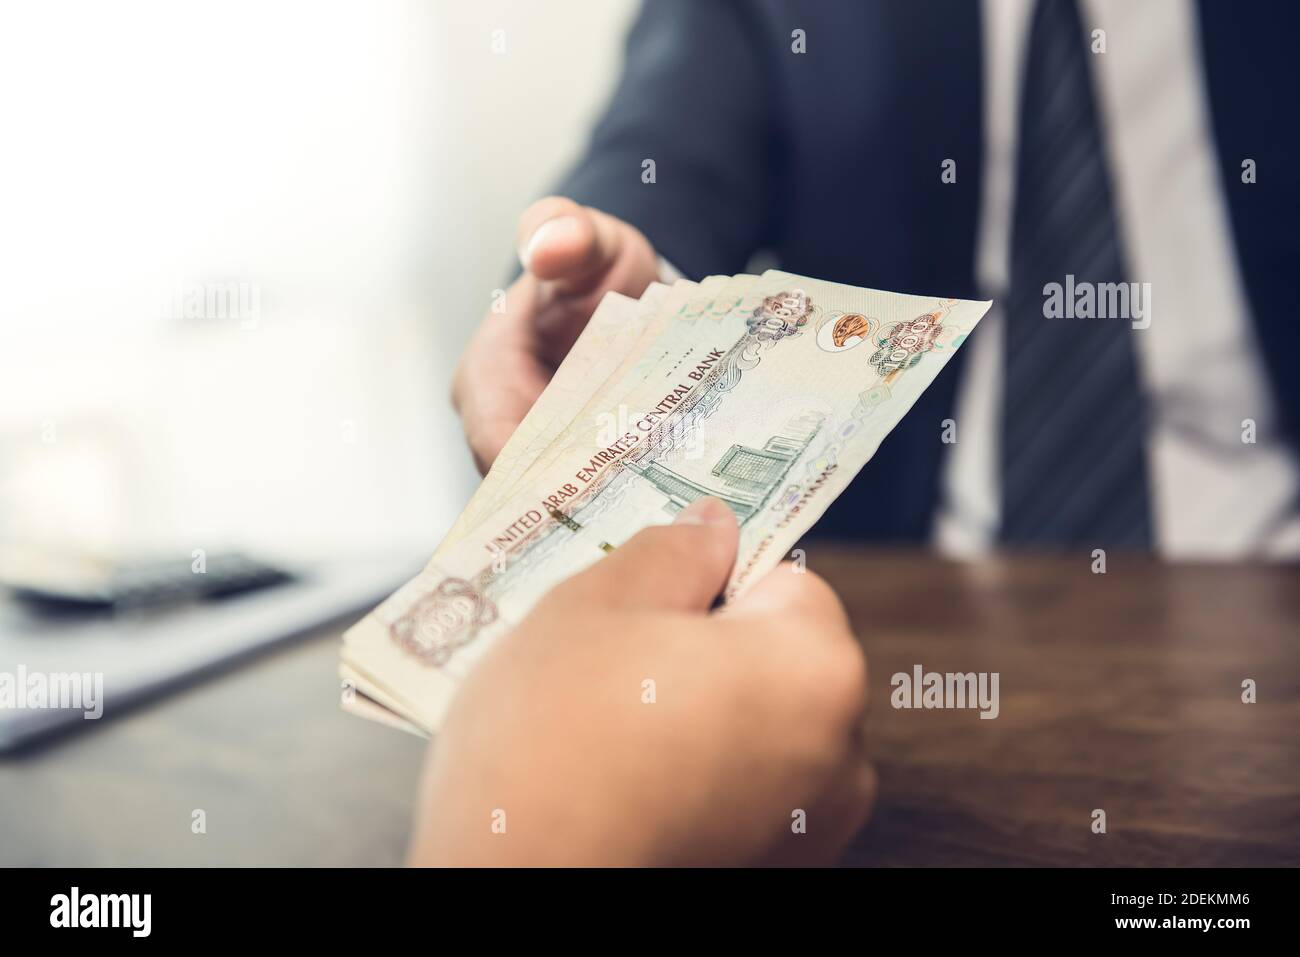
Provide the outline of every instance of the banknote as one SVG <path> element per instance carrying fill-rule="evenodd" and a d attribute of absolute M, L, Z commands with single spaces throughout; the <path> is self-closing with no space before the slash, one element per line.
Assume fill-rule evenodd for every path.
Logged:
<path fill-rule="evenodd" d="M 548 386 L 497 457 L 481 485 L 436 550 L 435 556 L 455 544 L 497 500 L 503 488 L 508 488 L 580 414 L 579 410 L 596 394 L 613 394 L 622 380 L 639 381 L 655 363 L 661 362 L 673 338 L 661 336 L 669 323 L 689 323 L 708 314 L 715 292 L 734 277 L 714 276 L 697 283 L 682 280 L 669 287 L 653 283 L 636 303 L 616 293 L 605 296 Z M 348 663 L 346 651 L 339 670 L 347 696 L 360 692 L 365 703 L 347 710 L 371 718 L 385 708 L 397 714 L 411 709 L 380 681 Z"/>
<path fill-rule="evenodd" d="M 729 277 L 709 277 L 698 284 L 686 281 L 678 282 L 666 294 L 652 286 L 639 304 L 652 312 L 645 323 L 635 323 L 639 339 L 633 348 L 620 352 L 610 349 L 584 388 L 581 382 L 571 382 L 573 395 L 589 394 L 587 405 L 572 417 L 579 422 L 594 422 L 585 431 L 609 427 L 598 424 L 602 411 L 633 385 L 655 380 L 656 369 L 666 368 L 670 372 L 682 350 L 690 350 L 690 330 L 698 319 L 716 320 L 719 314 L 714 308 L 714 294 L 727 287 L 733 294 L 755 280 L 753 276 Z M 382 678 L 367 674 L 361 664 L 353 665 L 346 643 L 340 673 L 348 690 L 359 690 L 378 705 L 405 714 L 412 709 L 400 699 L 401 693 L 385 685 Z M 435 558 L 458 541 L 490 504 L 493 491 L 485 478 L 485 488 L 481 487 L 435 553 Z M 616 318 L 627 302 L 623 296 L 608 295 L 597 310 L 603 322 Z M 518 442 L 512 473 L 530 458 L 529 450 Z M 588 348 L 610 348 L 612 340 L 602 334 L 590 339 Z M 551 446 L 563 444 L 559 440 L 574 430 L 572 421 L 554 437 Z M 554 382 L 539 400 L 538 405 L 546 407 Z M 558 398 L 548 404 L 558 409 L 565 407 Z M 496 489 L 509 479 L 497 479 Z M 550 431 L 541 426 L 542 436 Z"/>
<path fill-rule="evenodd" d="M 712 301 L 712 293 L 730 277 L 708 277 L 699 284 L 682 280 L 670 288 L 653 283 L 634 306 L 617 293 L 606 296 L 543 394 L 497 458 L 481 486 L 438 548 L 443 549 L 458 540 L 463 533 L 500 502 L 504 490 L 510 489 L 562 437 L 564 429 L 580 418 L 584 404 L 598 394 L 610 394 L 631 369 L 636 375 L 659 356 L 666 343 L 661 335 L 668 322 L 693 321 Z"/>
<path fill-rule="evenodd" d="M 591 430 L 608 431 L 614 414 L 625 407 L 629 390 L 638 387 L 650 390 L 695 343 L 695 323 L 713 317 L 712 309 L 716 295 L 737 282 L 751 277 L 709 277 L 697 284 L 686 282 L 676 284 L 652 311 L 633 348 L 626 353 L 602 382 L 590 384 L 586 402 L 574 411 L 562 429 L 555 430 L 546 449 L 534 457 L 522 475 L 516 474 L 511 488 L 524 486 L 553 462 L 574 440 L 575 433 L 590 434 Z"/>
<path fill-rule="evenodd" d="M 364 693 L 356 693 L 355 683 L 342 697 L 341 704 L 345 712 L 419 736 L 427 736 L 427 731 L 401 717 L 393 705 L 383 705 L 380 700 L 370 697 Z M 351 676 L 351 670 L 341 665 L 341 673 L 346 683 Z"/>
<path fill-rule="evenodd" d="M 561 408 L 571 420 L 558 427 L 553 416 L 522 445 L 530 461 L 516 462 L 484 508 L 438 550 L 427 567 L 345 634 L 343 665 L 375 702 L 426 733 L 435 733 L 459 681 L 493 642 L 517 623 L 553 585 L 588 566 L 646 526 L 666 523 L 699 496 L 717 496 L 735 512 L 740 526 L 740 550 L 723 598 L 739 596 L 773 568 L 874 454 L 882 441 L 975 328 L 990 303 L 882 292 L 771 271 L 669 291 L 650 311 L 632 346 L 597 383 L 568 382 Z"/>

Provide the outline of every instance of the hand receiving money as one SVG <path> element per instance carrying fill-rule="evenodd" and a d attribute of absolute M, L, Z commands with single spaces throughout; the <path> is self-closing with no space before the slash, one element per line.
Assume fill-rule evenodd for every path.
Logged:
<path fill-rule="evenodd" d="M 866 692 L 864 660 L 836 597 L 818 577 L 783 566 L 719 615 L 707 612 L 732 567 L 738 535 L 734 514 L 719 500 L 705 497 L 683 511 L 672 526 L 643 530 L 606 559 L 554 589 L 480 663 L 459 691 L 430 754 L 411 852 L 413 864 L 652 865 L 831 862 L 864 820 L 874 789 L 874 776 L 865 759 L 861 726 Z"/>

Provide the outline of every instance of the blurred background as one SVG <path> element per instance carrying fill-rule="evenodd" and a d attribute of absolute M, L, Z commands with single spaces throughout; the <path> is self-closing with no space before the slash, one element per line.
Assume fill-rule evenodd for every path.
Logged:
<path fill-rule="evenodd" d="M 5 4 L 0 10 L 0 210 L 0 261 L 5 264 L 0 314 L 0 542 L 125 554 L 167 554 L 235 547 L 291 561 L 377 552 L 428 555 L 478 480 L 446 396 L 457 355 L 510 270 L 515 217 L 578 153 L 617 68 L 631 0 L 444 3 L 395 0 L 361 3 L 164 2 Z"/>
<path fill-rule="evenodd" d="M 152 585 L 156 608 L 139 601 L 129 574 L 119 603 L 0 590 L 0 688 L 19 689 L 12 706 L 0 695 L 0 866 L 136 864 L 392 864 L 402 861 L 424 741 L 343 713 L 338 634 L 426 560 L 479 482 L 448 395 L 461 349 L 512 272 L 516 217 L 579 157 L 613 83 L 637 0 L 118 0 L 114 1 L 0 3 L 0 582 L 17 567 L 65 585 L 70 562 L 32 560 L 46 554 L 168 561 L 190 583 L 194 553 L 245 552 L 297 577 L 208 602 Z M 1154 560 L 1122 555 L 1104 576 L 1090 544 L 1013 540 L 1027 555 L 983 555 L 1001 545 L 1001 333 L 984 333 L 986 364 L 967 395 L 995 397 L 959 411 L 955 391 L 929 390 L 894 449 L 822 523 L 847 538 L 913 549 L 827 551 L 817 564 L 844 597 L 872 653 L 874 754 L 886 785 L 861 861 L 889 864 L 1265 864 L 1295 859 L 1296 760 L 1296 575 L 1249 559 L 1300 555 L 1300 472 L 1279 412 L 1300 408 L 1288 369 L 1294 324 L 1257 304 L 1284 301 L 1296 243 L 1275 210 L 1294 207 L 1283 96 L 1294 84 L 1289 6 L 1089 0 L 1080 27 L 1106 23 L 1115 42 L 1095 68 L 1135 218 L 1136 277 L 1157 287 L 1162 319 L 1133 339 L 1163 426 L 1150 442 L 1165 522 Z M 657 247 L 688 275 L 706 276 L 730 251 L 687 242 L 700 216 L 789 205 L 782 265 L 829 279 L 911 291 L 1008 286 L 1016 131 L 1016 59 L 975 34 L 1030 48 L 1034 2 L 951 4 L 941 24 L 921 4 L 799 4 L 819 53 L 782 74 L 798 165 L 768 184 L 721 191 L 716 168 L 614 199 L 681 245 Z M 652 133 L 693 127 L 704 155 L 728 163 L 747 71 L 724 4 L 661 7 L 641 60 Z M 920 648 L 927 667 L 1007 673 L 1006 718 L 923 724 L 891 706 L 883 677 L 916 667 Z M 946 563 L 914 550 L 947 493 L 986 537 L 972 563 Z M 964 173 L 952 207 L 938 174 L 950 127 L 967 156 L 988 135 L 994 218 L 976 215 L 984 180 Z M 22 694 L 28 678 L 102 678 L 106 720 L 82 735 L 91 701 L 55 704 Z M 940 425 L 951 411 L 975 439 L 951 489 L 939 488 Z M 982 129 L 959 78 L 986 62 L 1002 111 Z M 1103 795 L 1126 808 L 1122 834 L 1097 842 L 1083 814 Z M 316 635 L 215 682 L 192 681 L 291 636 Z M 793 35 L 779 16 L 762 25 L 772 64 Z M 916 216 L 956 216 L 966 231 L 911 229 Z M 907 149 L 874 149 L 877 109 Z M 1200 88 L 1202 36 L 1221 57 Z M 134 708 L 147 695 L 189 684 L 162 707 Z M 1233 203 L 1255 245 L 1233 246 Z M 1240 180 L 1241 157 L 1260 157 L 1260 182 Z M 1235 136 L 1217 138 L 1210 120 L 1228 116 Z"/>

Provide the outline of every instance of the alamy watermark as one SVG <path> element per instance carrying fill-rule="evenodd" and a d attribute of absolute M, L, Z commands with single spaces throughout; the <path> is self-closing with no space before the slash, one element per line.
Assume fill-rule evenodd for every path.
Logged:
<path fill-rule="evenodd" d="M 58 929 L 90 928 L 95 929 L 129 929 L 134 937 L 141 938 L 151 936 L 151 893 L 109 894 L 84 893 L 74 885 L 67 894 L 56 894 L 51 899 L 50 927 Z"/>
<path fill-rule="evenodd" d="M 164 291 L 161 297 L 161 317 L 170 320 L 236 320 L 243 329 L 255 329 L 261 323 L 261 284 L 239 281 L 201 283 L 182 283 Z"/>
<path fill-rule="evenodd" d="M 996 719 L 1000 713 L 999 690 L 1000 672 L 941 673 L 924 671 L 922 665 L 915 664 L 911 673 L 897 672 L 891 678 L 891 705 L 896 709 L 978 709 L 980 719 Z"/>
<path fill-rule="evenodd" d="M 1094 283 L 1086 281 L 1076 282 L 1074 274 L 1066 274 L 1065 283 L 1049 282 L 1043 286 L 1043 317 L 1049 319 L 1120 319 L 1130 321 L 1132 328 L 1144 330 L 1150 326 L 1152 317 L 1152 292 L 1150 283 L 1123 282 Z"/>
<path fill-rule="evenodd" d="M 81 710 L 85 720 L 96 720 L 103 716 L 103 672 L 52 672 L 30 671 L 20 663 L 14 672 L 0 671 L 0 710 Z"/>

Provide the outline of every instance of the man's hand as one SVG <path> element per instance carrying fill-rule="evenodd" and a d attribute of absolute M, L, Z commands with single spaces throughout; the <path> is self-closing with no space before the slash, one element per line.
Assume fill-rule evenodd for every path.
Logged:
<path fill-rule="evenodd" d="M 543 389 L 605 293 L 612 290 L 637 298 L 658 275 L 657 255 L 645 237 L 633 227 L 609 215 L 559 196 L 535 202 L 519 219 L 517 241 L 524 272 L 507 290 L 505 314 L 488 313 L 458 365 L 451 395 L 479 469 L 485 472 Z"/>
<path fill-rule="evenodd" d="M 743 598 L 714 615 L 708 611 L 736 559 L 737 528 L 730 509 L 716 499 L 703 499 L 682 512 L 672 526 L 646 529 L 589 569 L 558 586 L 474 668 L 455 697 L 426 769 L 410 860 L 416 864 L 622 865 L 832 862 L 864 820 L 874 791 L 874 776 L 865 759 L 862 730 L 867 685 L 864 659 L 838 600 L 823 580 L 783 565 Z"/>

